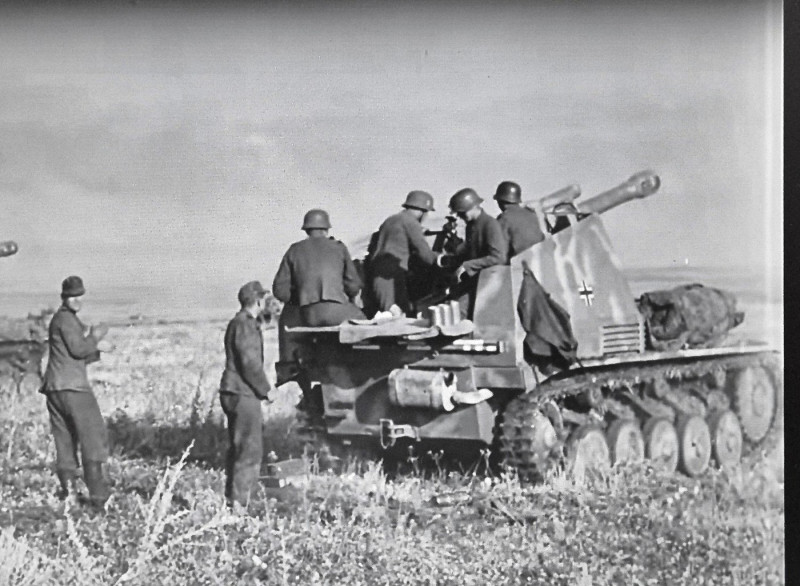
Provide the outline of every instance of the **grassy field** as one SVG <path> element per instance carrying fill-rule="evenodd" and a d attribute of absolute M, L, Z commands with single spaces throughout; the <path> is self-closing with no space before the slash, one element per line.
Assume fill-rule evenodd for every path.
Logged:
<path fill-rule="evenodd" d="M 697 481 L 680 476 L 664 476 L 640 466 L 582 478 L 554 474 L 542 486 L 522 486 L 511 474 L 498 477 L 428 468 L 389 480 L 376 463 L 351 464 L 343 474 L 321 473 L 308 461 L 309 475 L 292 491 L 263 491 L 246 516 L 231 515 L 224 506 L 222 460 L 226 443 L 223 417 L 216 394 L 223 359 L 221 345 L 224 324 L 156 325 L 112 329 L 109 338 L 117 350 L 89 369 L 109 429 L 113 453 L 108 467 L 115 492 L 104 515 L 87 511 L 73 500 L 56 500 L 56 481 L 51 469 L 54 453 L 43 398 L 28 384 L 19 393 L 9 384 L 0 390 L 0 584 L 349 584 L 579 584 L 779 584 L 785 582 L 783 448 L 752 458 L 746 467 L 726 473 L 714 471 Z M 293 407 L 300 395 L 296 388 L 282 388 L 275 403 L 264 408 L 267 421 L 266 448 L 282 456 L 296 455 L 300 448 L 292 433 Z M 457 503 L 439 507 L 435 497 L 452 493 Z"/>

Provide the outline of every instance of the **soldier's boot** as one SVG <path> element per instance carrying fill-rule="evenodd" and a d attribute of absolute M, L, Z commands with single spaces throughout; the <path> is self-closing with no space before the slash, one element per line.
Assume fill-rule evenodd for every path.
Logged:
<path fill-rule="evenodd" d="M 59 488 L 56 495 L 60 500 L 64 500 L 71 494 L 77 492 L 76 487 L 76 471 L 69 469 L 57 469 L 56 473 L 59 483 Z"/>
<path fill-rule="evenodd" d="M 84 479 L 89 492 L 89 502 L 93 507 L 102 508 L 110 496 L 110 490 L 103 474 L 102 462 L 96 461 L 86 461 L 84 464 Z"/>
<path fill-rule="evenodd" d="M 246 510 L 248 504 L 253 496 L 258 485 L 258 481 L 260 472 L 260 464 L 245 466 L 237 466 L 234 472 L 231 484 L 231 489 L 229 501 L 229 506 L 235 510 L 238 509 Z"/>

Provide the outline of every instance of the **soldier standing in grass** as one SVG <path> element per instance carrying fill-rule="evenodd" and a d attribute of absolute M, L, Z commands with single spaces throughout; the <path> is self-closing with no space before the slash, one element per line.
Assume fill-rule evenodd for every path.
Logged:
<path fill-rule="evenodd" d="M 59 497 L 64 498 L 73 490 L 79 467 L 77 453 L 80 448 L 85 483 L 89 492 L 89 500 L 92 505 L 102 507 L 110 496 L 110 491 L 103 474 L 102 466 L 108 457 L 108 445 L 107 432 L 96 398 L 91 389 L 87 376 L 86 365 L 99 359 L 102 339 L 109 329 L 104 325 L 92 326 L 86 335 L 84 325 L 76 316 L 82 305 L 80 297 L 86 292 L 80 276 L 69 276 L 62 283 L 62 304 L 51 320 L 49 327 L 49 357 L 41 392 L 45 394 L 56 450 L 56 472 L 60 485 Z"/>
<path fill-rule="evenodd" d="M 224 339 L 226 362 L 220 385 L 220 403 L 227 418 L 229 443 L 226 459 L 226 478 L 225 495 L 230 505 L 237 503 L 246 506 L 259 476 L 263 453 L 263 419 L 260 401 L 271 402 L 267 394 L 273 389 L 264 371 L 263 338 L 257 318 L 264 308 L 266 291 L 259 281 L 251 281 L 240 288 L 238 296 L 241 309 L 228 324 Z"/>

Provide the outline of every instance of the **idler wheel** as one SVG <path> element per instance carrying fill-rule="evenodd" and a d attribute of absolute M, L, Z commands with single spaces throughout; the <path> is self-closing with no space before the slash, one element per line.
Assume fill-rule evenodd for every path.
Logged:
<path fill-rule="evenodd" d="M 776 408 L 776 392 L 769 375 L 765 369 L 760 367 L 750 367 L 737 372 L 733 381 L 733 396 L 734 410 L 741 424 L 743 435 L 752 442 L 759 442 L 766 436 L 770 428 Z"/>
<path fill-rule="evenodd" d="M 676 470 L 678 463 L 680 451 L 680 446 L 676 429 L 668 419 L 659 417 L 653 417 L 647 421 L 644 428 L 645 446 L 646 457 L 651 460 L 657 468 L 666 472 L 672 472 Z"/>
<path fill-rule="evenodd" d="M 680 470 L 691 477 L 696 477 L 704 473 L 709 466 L 711 455 L 711 436 L 708 424 L 698 415 L 688 415 L 680 418 L 678 425 L 678 433 L 680 445 Z"/>
<path fill-rule="evenodd" d="M 610 454 L 604 431 L 598 426 L 590 424 L 581 427 L 576 430 L 569 441 L 569 447 L 568 451 L 571 471 L 578 475 L 590 469 L 594 470 L 607 469 L 610 464 Z"/>
<path fill-rule="evenodd" d="M 643 434 L 638 424 L 635 420 L 623 419 L 618 419 L 612 423 L 607 432 L 607 440 L 611 456 L 611 460 L 613 464 L 626 463 L 637 463 L 643 461 L 645 454 L 645 443 Z"/>
<path fill-rule="evenodd" d="M 730 468 L 736 466 L 741 459 L 743 444 L 742 428 L 736 415 L 731 410 L 723 410 L 715 413 L 710 419 L 709 423 L 712 445 L 713 457 L 720 468 Z"/>

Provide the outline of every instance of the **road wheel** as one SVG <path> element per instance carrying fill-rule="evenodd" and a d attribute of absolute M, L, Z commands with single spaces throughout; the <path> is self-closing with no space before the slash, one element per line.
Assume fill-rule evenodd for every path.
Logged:
<path fill-rule="evenodd" d="M 680 445 L 680 470 L 691 477 L 697 477 L 706 471 L 709 465 L 711 456 L 711 436 L 708 424 L 698 415 L 689 415 L 681 418 L 678 425 L 678 434 Z"/>
<path fill-rule="evenodd" d="M 607 440 L 611 456 L 611 462 L 615 465 L 621 463 L 637 463 L 643 461 L 645 454 L 645 446 L 644 437 L 638 424 L 635 420 L 619 419 L 612 423 L 607 432 Z"/>
<path fill-rule="evenodd" d="M 750 442 L 758 442 L 765 438 L 770 428 L 776 409 L 776 390 L 769 375 L 765 369 L 760 367 L 750 367 L 737 372 L 733 380 L 733 386 L 732 390 L 734 410 L 740 422 L 743 434 Z"/>
<path fill-rule="evenodd" d="M 722 468 L 728 468 L 735 467 L 741 459 L 743 444 L 742 428 L 736 415 L 730 410 L 726 409 L 713 414 L 709 421 L 713 455 L 718 466 Z"/>
<path fill-rule="evenodd" d="M 581 475 L 587 470 L 600 470 L 607 469 L 610 464 L 610 452 L 603 430 L 598 426 L 589 424 L 578 428 L 572 435 L 568 443 L 569 462 L 571 471 L 577 475 Z"/>
<path fill-rule="evenodd" d="M 676 470 L 679 460 L 680 448 L 677 431 L 668 419 L 659 417 L 652 417 L 646 424 L 644 428 L 645 446 L 646 457 L 653 462 L 654 466 L 666 472 L 672 472 Z"/>

